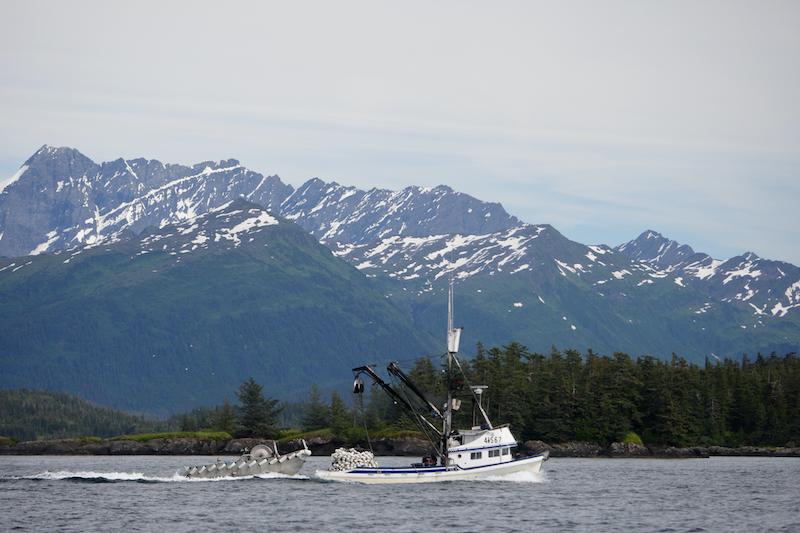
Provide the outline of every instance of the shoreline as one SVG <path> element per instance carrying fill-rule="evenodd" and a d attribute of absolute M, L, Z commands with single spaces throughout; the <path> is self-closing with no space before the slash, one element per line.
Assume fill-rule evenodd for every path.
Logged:
<path fill-rule="evenodd" d="M 557 444 L 548 444 L 541 441 L 527 441 L 520 447 L 530 453 L 549 452 L 550 457 L 567 458 L 653 458 L 670 459 L 722 457 L 800 457 L 800 447 L 743 446 L 734 448 L 721 446 L 694 446 L 684 447 L 662 446 L 647 446 L 635 444 L 615 442 L 607 446 L 603 446 L 592 443 L 574 441 Z"/>
<path fill-rule="evenodd" d="M 143 442 L 128 440 L 64 439 L 27 441 L 0 444 L 0 455 L 240 455 L 243 451 L 261 443 L 271 443 L 271 440 L 247 438 L 224 440 L 189 438 L 157 438 Z M 747 446 L 734 448 L 718 446 L 672 447 L 666 446 L 645 446 L 633 444 L 616 443 L 606 446 L 585 442 L 571 442 L 550 444 L 539 441 L 527 441 L 519 445 L 518 452 L 529 455 L 547 452 L 554 458 L 675 458 L 742 457 L 800 457 L 800 447 L 781 447 Z M 429 452 L 429 443 L 421 439 L 410 437 L 373 439 L 372 448 L 377 456 L 421 456 Z M 306 440 L 308 447 L 314 455 L 323 456 L 330 455 L 336 448 L 357 446 L 367 448 L 367 442 L 347 443 L 340 439 L 327 437 L 317 437 Z M 278 441 L 279 448 L 283 453 L 301 448 L 303 443 L 298 439 Z"/>

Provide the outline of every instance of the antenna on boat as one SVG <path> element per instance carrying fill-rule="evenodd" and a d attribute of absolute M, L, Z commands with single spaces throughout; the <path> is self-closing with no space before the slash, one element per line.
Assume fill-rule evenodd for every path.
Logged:
<path fill-rule="evenodd" d="M 476 406 L 483 415 L 485 412 L 482 406 L 482 397 L 483 393 L 488 387 L 485 385 L 471 385 L 470 388 L 473 394 L 474 398 L 477 398 L 477 402 L 473 401 L 472 418 L 472 423 L 473 429 L 476 425 Z"/>

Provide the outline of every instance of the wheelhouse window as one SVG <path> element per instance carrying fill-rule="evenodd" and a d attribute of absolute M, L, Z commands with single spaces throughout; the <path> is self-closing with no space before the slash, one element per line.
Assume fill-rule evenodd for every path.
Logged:
<path fill-rule="evenodd" d="M 470 457 L 473 460 L 482 458 L 482 452 L 471 452 Z"/>
<path fill-rule="evenodd" d="M 510 453 L 510 449 L 508 448 L 503 448 L 502 451 L 502 455 L 509 455 Z"/>
<path fill-rule="evenodd" d="M 499 457 L 501 452 L 499 451 L 501 450 L 497 449 L 495 450 L 489 450 L 488 455 L 490 458 L 493 457 Z"/>

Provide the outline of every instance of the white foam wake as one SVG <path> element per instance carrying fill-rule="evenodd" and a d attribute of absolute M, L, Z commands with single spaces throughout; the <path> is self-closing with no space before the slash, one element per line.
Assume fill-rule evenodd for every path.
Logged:
<path fill-rule="evenodd" d="M 502 482 L 528 483 L 545 483 L 549 481 L 543 472 L 521 471 L 502 475 L 489 475 L 465 479 L 453 480 L 442 478 L 436 481 L 463 482 L 499 481 Z M 314 475 L 314 478 L 325 481 L 332 481 L 328 474 L 331 471 L 325 470 L 317 470 Z M 354 482 L 358 482 L 351 479 L 342 480 L 337 478 L 335 481 Z"/>
<path fill-rule="evenodd" d="M 171 477 L 148 476 L 140 472 L 110 472 L 88 471 L 45 471 L 40 473 L 24 476 L 15 476 L 11 479 L 50 480 L 65 480 L 76 479 L 106 481 L 142 481 L 165 482 L 177 480 L 177 473 Z"/>
<path fill-rule="evenodd" d="M 548 480 L 543 472 L 521 471 L 503 475 L 488 476 L 484 479 L 491 481 L 497 481 L 521 483 L 543 483 L 548 481 Z"/>
<path fill-rule="evenodd" d="M 124 481 L 149 482 L 215 482 L 234 481 L 257 478 L 262 479 L 289 479 L 300 480 L 309 479 L 308 476 L 298 475 L 289 475 L 277 473 L 268 473 L 252 476 L 208 478 L 187 478 L 176 472 L 170 477 L 149 475 L 139 472 L 108 472 L 86 471 L 47 471 L 27 476 L 14 476 L 10 479 L 49 480 L 77 480 L 117 482 Z"/>

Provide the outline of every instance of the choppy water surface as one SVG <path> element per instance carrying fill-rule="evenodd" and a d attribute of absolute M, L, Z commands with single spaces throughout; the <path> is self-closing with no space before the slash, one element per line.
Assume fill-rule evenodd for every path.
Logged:
<path fill-rule="evenodd" d="M 367 486 L 320 481 L 313 474 L 330 463 L 326 457 L 312 457 L 298 476 L 186 481 L 173 474 L 180 465 L 205 463 L 206 458 L 188 457 L 0 457 L 0 529 L 29 531 L 187 531 L 304 530 L 331 531 L 616 531 L 800 531 L 800 458 L 722 458 L 683 460 L 619 459 L 552 459 L 545 463 L 543 474 L 491 480 L 395 486 Z M 381 464 L 407 464 L 408 458 L 381 458 Z"/>

